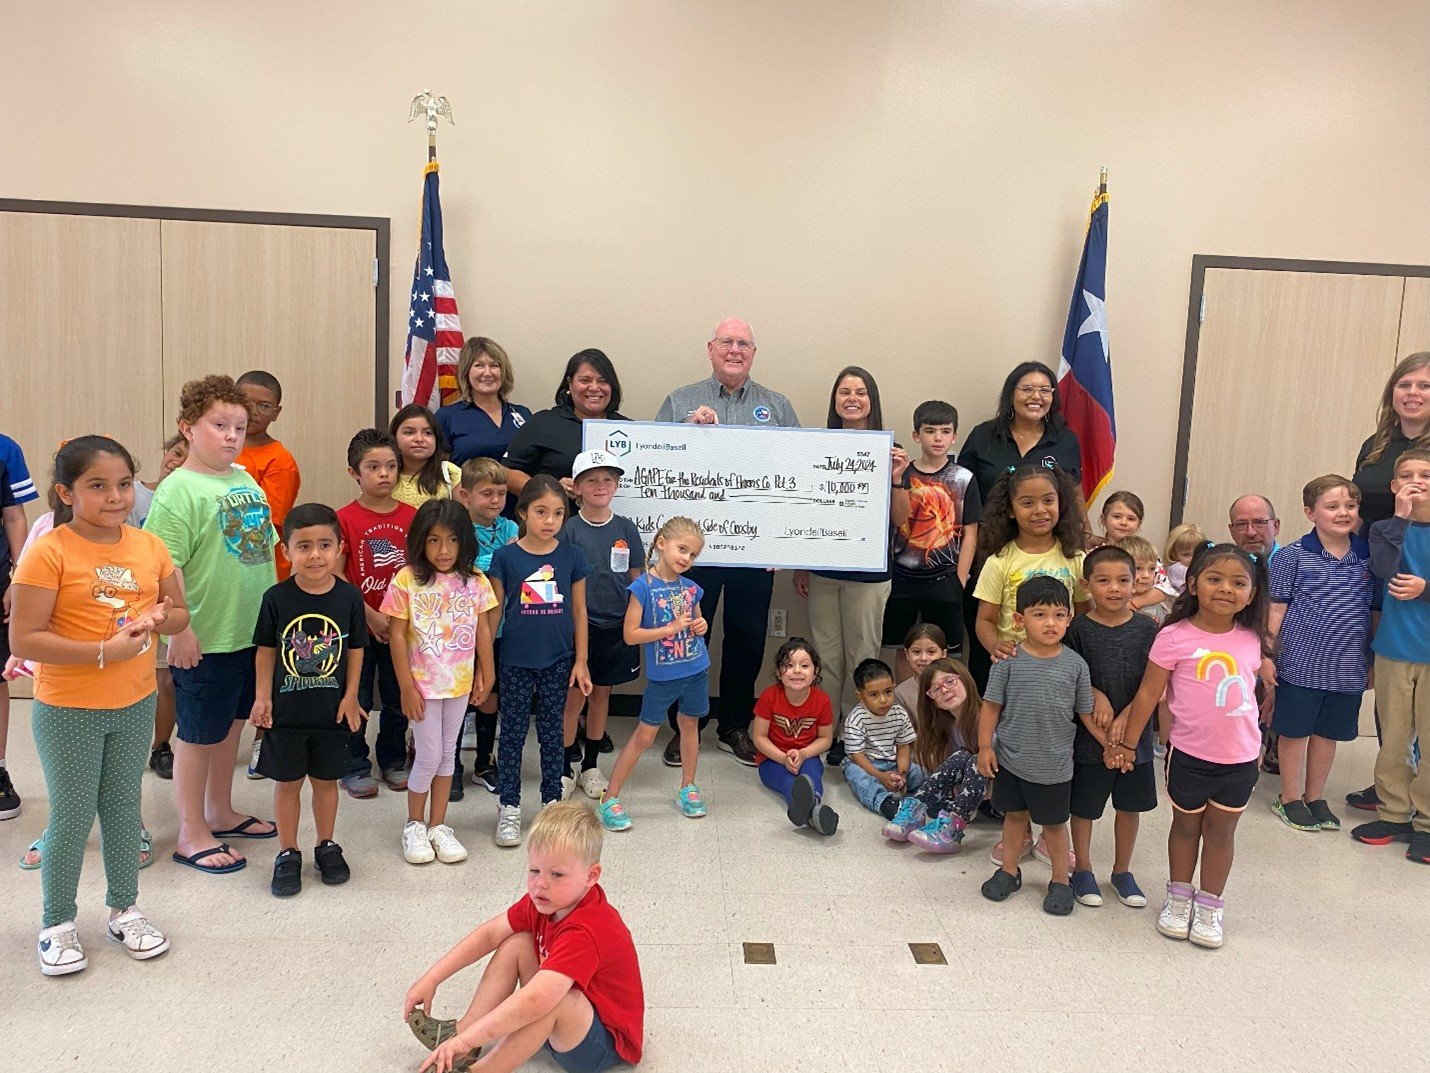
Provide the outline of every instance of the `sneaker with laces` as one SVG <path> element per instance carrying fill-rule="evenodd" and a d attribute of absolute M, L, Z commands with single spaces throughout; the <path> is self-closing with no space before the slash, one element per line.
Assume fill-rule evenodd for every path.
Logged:
<path fill-rule="evenodd" d="M 1045 838 L 1039 838 L 1032 848 L 1032 855 L 1037 861 L 1051 867 L 1051 859 Z M 1069 876 L 1076 868 L 1076 862 L 1075 853 L 1069 848 L 1068 855 Z"/>
<path fill-rule="evenodd" d="M 403 855 L 407 863 L 418 865 L 430 863 L 435 859 L 435 853 L 432 846 L 426 824 L 419 820 L 408 820 L 404 827 L 402 837 Z"/>
<path fill-rule="evenodd" d="M 580 788 L 589 798 L 599 801 L 608 787 L 608 781 L 598 768 L 593 767 L 581 771 L 577 779 L 577 783 Z"/>
<path fill-rule="evenodd" d="M 4 765 L 0 763 L 0 820 L 12 819 L 20 815 L 22 808 L 22 801 L 15 789 L 8 770 Z"/>
<path fill-rule="evenodd" d="M 250 762 L 247 767 L 247 778 L 255 781 L 264 779 L 266 777 L 258 772 L 257 767 L 261 752 L 261 739 L 253 741 L 253 743 Z"/>
<path fill-rule="evenodd" d="M 1224 942 L 1223 927 L 1224 903 L 1222 899 L 1200 891 L 1193 898 L 1193 916 L 1187 937 L 1191 943 L 1205 948 L 1214 949 L 1220 948 Z"/>
<path fill-rule="evenodd" d="M 964 834 L 965 823 L 961 817 L 942 812 L 908 835 L 907 841 L 922 851 L 930 853 L 948 855 L 960 852 Z"/>
<path fill-rule="evenodd" d="M 341 778 L 340 783 L 349 796 L 355 799 L 363 799 L 375 797 L 379 792 L 379 783 L 369 774 L 352 774 Z"/>
<path fill-rule="evenodd" d="M 145 960 L 159 956 L 168 950 L 170 945 L 166 937 L 152 925 L 135 905 L 108 921 L 106 933 L 109 940 L 124 947 L 133 960 Z"/>
<path fill-rule="evenodd" d="M 172 781 L 173 773 L 174 756 L 169 742 L 164 742 L 152 749 L 149 760 L 149 766 L 159 778 Z"/>
<path fill-rule="evenodd" d="M 497 780 L 498 776 L 497 767 L 493 764 L 489 763 L 473 770 L 473 784 L 483 786 L 489 793 L 496 793 L 498 789 Z"/>
<path fill-rule="evenodd" d="M 902 842 L 908 841 L 912 832 L 925 824 L 926 809 L 922 802 L 911 796 L 903 798 L 895 815 L 882 829 L 883 836 L 893 841 Z"/>
<path fill-rule="evenodd" d="M 1333 813 L 1325 799 L 1319 799 L 1314 801 L 1306 802 L 1306 806 L 1312 817 L 1317 823 L 1321 830 L 1337 831 L 1341 829 L 1341 819 Z"/>
<path fill-rule="evenodd" d="M 1351 835 L 1356 841 L 1370 845 L 1387 845 L 1393 842 L 1409 842 L 1413 832 L 1412 824 L 1408 822 L 1403 823 L 1381 820 L 1377 820 L 1359 825 L 1352 830 Z"/>
<path fill-rule="evenodd" d="M 1134 875 L 1129 872 L 1119 873 L 1115 872 L 1110 875 L 1110 880 L 1120 902 L 1125 906 L 1136 908 L 1141 908 L 1147 905 L 1147 898 L 1136 882 Z"/>
<path fill-rule="evenodd" d="M 759 755 L 747 730 L 737 728 L 718 735 L 718 746 L 721 750 L 732 754 L 737 761 L 747 766 L 753 767 L 757 766 Z"/>
<path fill-rule="evenodd" d="M 1190 931 L 1193 906 L 1193 888 L 1188 884 L 1169 882 L 1166 889 L 1166 898 L 1155 925 L 1159 933 L 1172 939 L 1187 939 Z"/>
<path fill-rule="evenodd" d="M 688 818 L 700 818 L 706 816 L 707 810 L 701 792 L 697 786 L 693 783 L 680 788 L 677 797 L 678 804 L 683 815 Z"/>
<path fill-rule="evenodd" d="M 603 800 L 599 803 L 598 810 L 599 817 L 605 830 L 615 832 L 626 831 L 632 827 L 632 822 L 620 801 L 619 797 L 611 797 Z"/>
<path fill-rule="evenodd" d="M 38 951 L 41 973 L 47 976 L 57 976 L 80 972 L 88 966 L 87 958 L 80 943 L 75 923 L 67 921 L 42 930 L 39 934 Z"/>
<path fill-rule="evenodd" d="M 395 792 L 406 791 L 410 770 L 406 767 L 383 769 L 382 777 L 389 789 Z"/>
<path fill-rule="evenodd" d="M 565 800 L 569 799 L 577 787 L 578 781 L 568 773 L 561 776 L 561 800 Z"/>
<path fill-rule="evenodd" d="M 1270 808 L 1286 826 L 1298 831 L 1315 832 L 1320 830 L 1320 826 L 1304 801 L 1297 799 L 1287 802 L 1278 794 Z"/>
<path fill-rule="evenodd" d="M 1380 801 L 1375 786 L 1372 785 L 1364 789 L 1350 793 L 1346 795 L 1346 802 L 1350 807 L 1365 811 L 1375 811 L 1379 805 Z"/>
<path fill-rule="evenodd" d="M 680 735 L 676 733 L 672 737 L 662 753 L 662 762 L 669 767 L 681 767 Z"/>
<path fill-rule="evenodd" d="M 446 864 L 458 863 L 467 859 L 468 851 L 458 839 L 450 826 L 443 824 L 429 828 L 428 833 L 429 840 L 438 860 Z"/>
<path fill-rule="evenodd" d="M 520 806 L 509 806 L 501 805 L 498 811 L 498 819 L 494 839 L 496 845 L 503 847 L 511 847 L 518 846 L 521 841 L 521 813 Z"/>
<path fill-rule="evenodd" d="M 1000 840 L 990 853 L 990 858 L 993 863 L 1001 868 L 1003 864 L 1003 857 L 1004 843 Z M 1019 861 L 1026 859 L 1033 851 L 1033 843 L 1031 838 L 1025 838 L 1018 857 Z"/>

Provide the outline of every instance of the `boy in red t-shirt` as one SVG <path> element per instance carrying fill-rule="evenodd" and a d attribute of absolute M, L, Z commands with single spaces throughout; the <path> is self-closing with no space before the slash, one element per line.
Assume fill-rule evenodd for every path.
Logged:
<path fill-rule="evenodd" d="M 363 726 L 350 736 L 351 767 L 340 783 L 352 798 L 368 798 L 378 794 L 366 734 L 366 718 L 376 699 L 382 708 L 376 745 L 376 763 L 390 789 L 404 792 L 407 780 L 406 720 L 388 643 L 389 619 L 379 609 L 390 581 L 405 564 L 406 539 L 416 513 L 412 507 L 393 499 L 392 492 L 401 470 L 394 438 L 379 429 L 365 429 L 353 436 L 348 448 L 348 471 L 360 488 L 358 499 L 337 511 L 345 550 L 341 576 L 359 588 L 363 596 L 369 642 L 364 651 L 358 702 L 364 714 Z"/>
<path fill-rule="evenodd" d="M 433 1051 L 420 1070 L 513 1071 L 543 1047 L 566 1073 L 601 1073 L 620 1062 L 639 1063 L 643 1046 L 644 996 L 638 961 L 629 930 L 599 885 L 602 826 L 594 811 L 583 802 L 565 801 L 546 806 L 533 824 L 528 837 L 527 895 L 471 932 L 410 987 L 404 999 L 404 1014 L 414 1034 Z M 431 1017 L 436 989 L 446 978 L 492 954 L 467 1013 L 456 1021 Z M 479 1051 L 495 1043 L 483 1059 Z"/>

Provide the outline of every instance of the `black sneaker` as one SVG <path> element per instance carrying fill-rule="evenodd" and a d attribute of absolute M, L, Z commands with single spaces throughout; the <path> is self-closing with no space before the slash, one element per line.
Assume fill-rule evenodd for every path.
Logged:
<path fill-rule="evenodd" d="M 473 770 L 473 784 L 483 786 L 489 793 L 497 793 L 497 782 L 498 772 L 495 765 L 489 763 Z"/>
<path fill-rule="evenodd" d="M 1430 864 L 1430 832 L 1416 831 L 1410 838 L 1406 856 L 1409 860 L 1423 864 Z"/>
<path fill-rule="evenodd" d="M 1013 893 L 1021 889 L 1022 883 L 1021 868 L 1013 876 L 1000 868 L 987 880 L 981 885 L 981 892 L 984 897 L 995 902 L 1001 902 L 1005 900 Z"/>
<path fill-rule="evenodd" d="M 454 773 L 451 779 L 449 793 L 449 802 L 459 802 L 463 800 L 465 796 L 464 780 L 460 774 Z"/>
<path fill-rule="evenodd" d="M 1070 915 L 1073 911 L 1075 903 L 1075 896 L 1073 887 L 1069 884 L 1050 882 L 1043 903 L 1043 911 L 1051 915 L 1064 916 Z"/>
<path fill-rule="evenodd" d="M 834 809 L 817 801 L 809 817 L 808 826 L 823 836 L 831 836 L 836 833 L 839 821 L 839 815 Z"/>
<path fill-rule="evenodd" d="M 0 820 L 6 820 L 14 818 L 20 814 L 23 802 L 14 787 L 8 769 L 0 765 Z"/>
<path fill-rule="evenodd" d="M 678 731 L 668 743 L 662 754 L 662 760 L 665 765 L 671 767 L 681 767 L 680 746 L 680 737 Z"/>
<path fill-rule="evenodd" d="M 271 888 L 272 894 L 279 897 L 286 897 L 298 894 L 302 887 L 302 853 L 295 849 L 288 849 L 279 853 L 275 859 Z"/>
<path fill-rule="evenodd" d="M 878 810 L 883 817 L 888 820 L 892 820 L 897 813 L 900 802 L 893 794 L 888 794 L 880 803 Z"/>
<path fill-rule="evenodd" d="M 808 825 L 818 802 L 818 795 L 812 779 L 806 775 L 799 775 L 794 780 L 791 788 L 789 804 L 787 808 L 787 817 L 794 826 L 801 827 Z"/>
<path fill-rule="evenodd" d="M 997 823 L 1001 823 L 1004 818 L 1004 814 L 992 806 L 991 800 L 985 798 L 978 803 L 977 810 L 977 814 Z"/>
<path fill-rule="evenodd" d="M 153 749 L 149 759 L 149 766 L 159 778 L 172 781 L 173 775 L 174 755 L 168 742 L 164 742 Z"/>
<path fill-rule="evenodd" d="M 1346 802 L 1350 807 L 1365 811 L 1375 811 L 1381 803 L 1374 784 L 1364 789 L 1346 794 Z"/>
<path fill-rule="evenodd" d="M 1328 830 L 1337 831 L 1341 829 L 1341 820 L 1330 809 L 1327 803 L 1323 798 L 1315 801 L 1307 802 L 1306 806 L 1314 819 L 1319 825 L 1322 830 Z"/>
<path fill-rule="evenodd" d="M 604 733 L 600 741 L 598 750 L 600 754 L 610 754 L 614 752 L 614 743 L 609 733 Z"/>
<path fill-rule="evenodd" d="M 832 743 L 831 747 L 826 753 L 824 759 L 826 766 L 833 767 L 837 767 L 842 765 L 846 757 L 845 747 L 843 741 L 837 739 Z"/>
<path fill-rule="evenodd" d="M 1310 809 L 1304 801 L 1297 799 L 1287 802 L 1278 795 L 1272 803 L 1272 811 L 1288 826 L 1296 830 L 1311 832 L 1319 831 L 1320 825 Z"/>
<path fill-rule="evenodd" d="M 345 883 L 350 879 L 351 872 L 343 854 L 342 847 L 333 841 L 329 840 L 319 844 L 314 850 L 315 867 L 325 885 L 337 885 Z"/>
<path fill-rule="evenodd" d="M 753 767 L 757 766 L 758 760 L 758 755 L 751 738 L 747 731 L 743 729 L 734 729 L 719 735 L 718 740 L 718 747 L 722 750 L 732 754 L 737 761 L 745 765 Z"/>
<path fill-rule="evenodd" d="M 1387 845 L 1393 842 L 1409 842 L 1414 832 L 1410 822 L 1400 823 L 1381 820 L 1377 820 L 1355 827 L 1350 834 L 1356 841 L 1370 845 Z"/>

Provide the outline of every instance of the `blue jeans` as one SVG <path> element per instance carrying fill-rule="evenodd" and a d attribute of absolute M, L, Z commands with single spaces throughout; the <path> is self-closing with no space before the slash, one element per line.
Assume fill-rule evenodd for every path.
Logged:
<path fill-rule="evenodd" d="M 791 788 L 798 774 L 810 776 L 814 784 L 817 797 L 822 799 L 823 791 L 822 777 L 824 768 L 822 756 L 804 760 L 797 774 L 792 774 L 784 764 L 768 759 L 762 760 L 758 766 L 759 777 L 764 785 L 778 793 L 785 799 L 787 805 L 791 803 Z"/>
<path fill-rule="evenodd" d="M 373 710 L 375 700 L 380 703 L 379 729 L 375 749 L 378 770 L 406 769 L 406 718 L 402 713 L 400 688 L 395 675 L 389 646 L 370 638 L 369 643 L 363 650 L 363 663 L 359 687 L 359 705 L 364 714 L 363 726 L 349 735 L 351 759 L 350 776 L 367 776 L 372 774 L 373 766 L 366 734 L 367 714 Z"/>
<path fill-rule="evenodd" d="M 876 778 L 865 771 L 851 759 L 846 759 L 843 765 L 843 771 L 846 782 L 860 802 L 869 810 L 877 812 L 883 800 L 891 794 Z M 916 764 L 911 764 L 908 773 L 905 793 L 911 794 L 918 790 L 927 777 L 926 772 Z M 887 760 L 869 760 L 878 771 L 888 772 L 896 770 L 896 762 Z"/>

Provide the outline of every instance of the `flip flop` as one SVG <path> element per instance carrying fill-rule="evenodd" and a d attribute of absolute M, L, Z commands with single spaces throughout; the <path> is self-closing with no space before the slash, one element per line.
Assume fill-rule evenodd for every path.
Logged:
<path fill-rule="evenodd" d="M 198 871 L 211 874 L 224 874 L 238 871 L 246 867 L 247 860 L 243 859 L 225 866 L 205 866 L 199 863 L 209 857 L 233 852 L 226 843 L 216 847 L 201 851 L 189 856 L 184 856 L 176 851 L 171 855 L 174 862 L 190 867 Z"/>
<path fill-rule="evenodd" d="M 276 825 L 273 830 L 263 833 L 248 833 L 250 828 L 254 825 L 272 821 L 263 821 L 255 817 L 250 816 L 238 825 L 231 829 L 211 832 L 215 838 L 269 839 L 277 836 Z"/>
<path fill-rule="evenodd" d="M 43 854 L 43 835 L 32 842 L 26 852 L 19 860 L 19 867 L 23 870 L 38 870 L 41 866 L 40 860 L 33 864 L 26 863 L 26 857 L 31 852 Z"/>
<path fill-rule="evenodd" d="M 141 829 L 139 870 L 149 867 L 154 861 L 152 842 L 152 836 L 147 829 Z M 26 863 L 25 857 L 31 852 L 43 854 L 43 835 L 31 843 L 25 855 L 20 858 L 18 865 L 22 870 L 39 870 L 43 861 L 38 861 L 33 864 Z"/>

